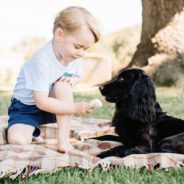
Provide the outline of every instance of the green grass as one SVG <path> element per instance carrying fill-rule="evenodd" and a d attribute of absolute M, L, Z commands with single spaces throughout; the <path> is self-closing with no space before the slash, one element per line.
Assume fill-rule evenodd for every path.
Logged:
<path fill-rule="evenodd" d="M 5 92 L 7 93 L 0 91 L 0 115 L 4 115 L 7 114 L 7 108 L 10 102 L 11 97 L 11 93 L 9 92 Z"/>
<path fill-rule="evenodd" d="M 120 168 L 119 168 L 107 171 L 102 171 L 102 169 L 100 168 L 96 168 L 95 170 L 91 171 L 84 170 L 76 168 L 64 168 L 57 172 L 52 174 L 36 175 L 22 181 L 18 178 L 12 181 L 4 179 L 2 181 L 3 184 L 11 184 L 9 183 L 18 184 L 41 184 L 39 183 L 46 184 L 73 184 L 71 183 L 78 184 L 140 184 L 144 183 L 148 184 L 152 183 L 157 184 L 182 184 L 184 180 L 184 169 L 171 170 L 167 171 L 161 170 L 160 171 L 156 170 L 149 171 L 144 169 L 129 169 L 122 167 Z"/>
<path fill-rule="evenodd" d="M 184 170 L 183 168 L 172 170 L 172 169 L 167 171 L 163 170 L 154 170 L 136 169 L 132 169 L 121 167 L 120 168 L 112 169 L 108 171 L 104 171 L 103 172 L 101 168 L 97 168 L 92 171 L 83 170 L 78 168 L 63 168 L 59 171 L 55 173 L 32 176 L 22 181 L 20 177 L 14 180 L 13 181 L 7 178 L 0 180 L 0 184 L 48 184 L 57 184 L 55 183 L 70 184 L 74 183 L 77 184 L 111 184 L 111 183 L 115 184 L 119 183 L 124 184 L 144 184 L 142 183 L 151 184 L 180 184 L 184 183 Z M 178 90 L 171 88 L 157 88 L 157 94 L 158 100 L 165 111 L 169 114 L 184 119 L 184 89 L 178 89 Z M 101 109 L 94 111 L 86 117 L 92 117 L 106 119 L 111 119 L 114 111 L 114 105 L 106 102 L 104 100 L 98 92 L 84 92 L 82 93 L 75 93 L 75 100 L 78 101 L 82 100 L 89 101 L 94 98 L 98 98 L 102 100 L 104 105 Z M 6 94 L 0 93 L 0 114 L 5 114 L 7 111 L 7 106 L 8 106 L 11 94 Z"/>

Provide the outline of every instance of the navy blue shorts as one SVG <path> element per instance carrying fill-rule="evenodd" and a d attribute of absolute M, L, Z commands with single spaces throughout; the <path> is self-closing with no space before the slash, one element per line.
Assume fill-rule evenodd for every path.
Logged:
<path fill-rule="evenodd" d="M 39 136 L 41 132 L 40 129 L 40 125 L 43 124 L 52 123 L 56 123 L 56 118 L 55 114 L 43 111 L 36 107 L 36 105 L 26 105 L 22 103 L 18 100 L 14 98 L 11 101 L 11 103 L 8 109 L 9 120 L 8 121 L 8 125 L 7 129 L 11 127 L 12 125 L 19 124 L 31 125 L 31 126 L 35 127 L 35 129 L 33 133 L 34 138 L 35 137 Z"/>

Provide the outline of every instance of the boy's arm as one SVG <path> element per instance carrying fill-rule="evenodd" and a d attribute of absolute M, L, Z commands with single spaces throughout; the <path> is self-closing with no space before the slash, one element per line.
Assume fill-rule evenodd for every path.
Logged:
<path fill-rule="evenodd" d="M 87 113 L 91 112 L 91 108 L 90 105 L 84 102 L 75 103 L 71 102 L 72 103 L 68 102 L 61 101 L 55 98 L 51 97 L 49 97 L 47 92 L 41 92 L 35 91 L 34 90 L 33 95 L 35 99 L 36 105 L 39 109 L 56 114 L 63 115 L 71 114 L 84 115 Z"/>
<path fill-rule="evenodd" d="M 52 97 L 49 97 L 47 92 L 41 92 L 35 91 L 34 90 L 33 95 L 35 99 L 36 105 L 39 109 L 56 114 L 68 114 L 75 113 L 75 108 L 74 103 L 69 103 L 64 102 Z"/>

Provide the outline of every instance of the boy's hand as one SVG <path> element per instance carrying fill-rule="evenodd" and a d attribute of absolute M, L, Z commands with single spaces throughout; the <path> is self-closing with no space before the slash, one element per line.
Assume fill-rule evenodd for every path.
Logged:
<path fill-rule="evenodd" d="M 80 116 L 82 116 L 86 114 L 91 112 L 92 110 L 91 106 L 87 103 L 83 102 L 78 102 L 80 103 L 76 103 L 74 104 L 75 108 L 75 113 Z"/>
<path fill-rule="evenodd" d="M 62 76 L 59 81 L 64 82 L 68 84 L 72 87 L 73 87 L 79 82 L 80 78 L 78 77 L 73 76 L 71 77 L 66 76 Z"/>

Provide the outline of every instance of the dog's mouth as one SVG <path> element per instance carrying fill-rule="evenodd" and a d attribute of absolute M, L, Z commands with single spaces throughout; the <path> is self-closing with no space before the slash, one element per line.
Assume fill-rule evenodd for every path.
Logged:
<path fill-rule="evenodd" d="M 119 98 L 117 97 L 113 97 L 105 96 L 106 101 L 110 102 L 114 102 L 113 103 L 118 101 Z"/>

